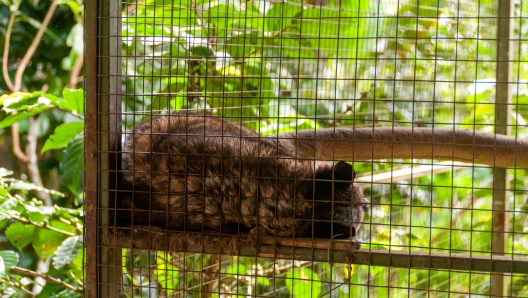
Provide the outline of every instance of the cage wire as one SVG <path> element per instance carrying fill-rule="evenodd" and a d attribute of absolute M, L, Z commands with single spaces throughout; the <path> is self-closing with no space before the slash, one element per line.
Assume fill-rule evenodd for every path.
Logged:
<path fill-rule="evenodd" d="M 528 297 L 528 211 L 527 102 L 528 31 L 525 16 L 528 5 L 522 1 L 391 1 L 319 0 L 267 1 L 151 0 L 137 1 L 87 0 L 86 65 L 87 110 L 86 153 L 87 297 L 272 297 L 464 297 L 469 296 Z M 264 229 L 259 221 L 273 213 L 272 222 L 281 221 L 280 208 L 303 203 L 280 195 L 282 188 L 267 196 L 265 188 L 299 186 L 299 177 L 284 177 L 280 169 L 270 176 L 257 174 L 267 164 L 287 171 L 304 164 L 311 178 L 317 178 L 315 161 L 333 165 L 329 180 L 305 190 L 309 215 L 293 211 L 288 214 L 308 227 L 304 234 L 297 225 L 280 235 L 277 228 Z M 362 219 L 350 218 L 359 207 L 338 200 L 338 160 L 353 165 L 356 184 L 360 186 L 369 202 L 361 228 L 349 229 Z M 237 217 L 228 227 L 219 223 L 216 230 L 200 222 L 214 221 L 216 215 L 205 212 L 216 197 L 220 218 Z M 205 180 L 217 178 L 222 185 L 215 197 Z M 206 137 L 220 147 L 206 148 L 192 142 Z M 322 193 L 332 200 L 316 202 L 317 187 L 329 185 Z M 351 233 L 344 239 L 337 239 L 338 225 Z M 243 213 L 243 201 L 256 206 L 250 215 Z M 258 154 L 241 162 L 244 149 Z M 199 192 L 198 211 L 189 209 Z M 178 152 L 165 141 L 182 143 Z M 278 155 L 265 155 L 264 150 L 282 150 Z M 221 209 L 232 204 L 238 215 Z M 225 152 L 230 145 L 239 160 Z M 220 172 L 208 172 L 216 161 Z M 348 219 L 336 220 L 339 209 Z M 179 130 L 164 128 L 179 122 Z M 294 197 L 304 190 L 293 188 Z M 178 196 L 178 205 L 168 198 Z M 247 187 L 259 190 L 243 192 Z"/>

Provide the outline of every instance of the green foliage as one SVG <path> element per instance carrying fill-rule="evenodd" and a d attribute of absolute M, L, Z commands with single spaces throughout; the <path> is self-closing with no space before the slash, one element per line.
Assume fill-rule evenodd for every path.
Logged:
<path fill-rule="evenodd" d="M 82 236 L 71 236 L 66 238 L 57 249 L 53 257 L 53 264 L 55 268 L 60 269 L 67 265 L 69 265 L 82 250 L 83 248 L 83 242 L 84 240 Z"/>
<path fill-rule="evenodd" d="M 8 271 L 13 267 L 17 265 L 19 260 L 18 256 L 15 252 L 8 250 L 2 250 L 4 251 L 0 251 L 0 260 L 1 258 L 0 265 L 0 278 L 5 276 Z"/>
<path fill-rule="evenodd" d="M 199 14 L 191 2 L 180 2 L 176 5 L 169 1 L 150 1 L 138 5 L 135 14 L 128 16 L 123 23 L 124 73 L 136 74 L 132 77 L 124 76 L 124 87 L 128 94 L 144 94 L 140 97 L 133 96 L 123 99 L 127 110 L 135 110 L 139 108 L 157 113 L 161 110 L 189 108 L 208 111 L 235 121 L 244 120 L 249 126 L 266 134 L 296 130 L 297 126 L 290 124 L 301 120 L 309 129 L 326 124 L 327 120 L 314 120 L 310 118 L 316 110 L 326 115 L 336 110 L 334 99 L 339 97 L 326 87 L 315 88 L 312 76 L 315 69 L 320 62 L 319 55 L 328 56 L 328 67 L 334 68 L 333 62 L 337 58 L 354 58 L 359 54 L 362 58 L 366 52 L 355 51 L 357 47 L 367 48 L 372 46 L 372 42 L 361 38 L 366 36 L 368 30 L 364 29 L 368 18 L 362 18 L 372 9 L 366 1 L 343 1 L 341 5 L 342 11 L 323 9 L 319 7 L 304 8 L 297 3 L 275 3 L 270 5 L 257 2 L 231 1 L 227 3 L 208 1 L 199 1 Z M 124 119 L 127 127 L 141 119 L 129 117 Z M 321 100 L 321 105 L 314 108 L 313 99 L 326 98 L 331 100 Z M 307 94 L 296 92 L 305 89 L 321 91 Z M 288 125 L 283 125 L 280 119 L 289 119 Z M 276 61 L 280 58 L 286 62 L 280 65 Z M 302 64 L 296 63 L 297 59 L 304 59 Z M 296 80 L 287 78 L 297 77 L 302 79 Z M 328 84 L 327 79 L 319 84 Z"/>
<path fill-rule="evenodd" d="M 78 209 L 72 209 L 56 206 L 52 207 L 46 206 L 39 200 L 27 198 L 29 191 L 34 190 L 46 192 L 51 195 L 64 197 L 65 195 L 56 191 L 48 190 L 30 183 L 10 177 L 12 172 L 0 167 L 0 229 L 5 227 L 5 234 L 8 240 L 17 250 L 13 251 L 5 251 L 0 253 L 7 270 L 17 265 L 19 254 L 23 254 L 30 248 L 40 257 L 44 258 L 53 257 L 54 270 L 62 269 L 63 273 L 74 277 L 82 267 L 82 262 L 75 263 L 71 261 L 83 251 L 82 238 L 83 224 L 82 219 L 83 211 Z M 0 290 L 5 293 L 16 289 L 16 283 L 11 282 L 21 277 L 12 272 L 8 277 L 10 281 L 0 286 Z M 63 280 L 80 286 L 80 279 L 69 277 Z M 7 277 L 0 277 L 5 282 Z M 75 292 L 68 291 L 70 295 Z"/>
<path fill-rule="evenodd" d="M 70 122 L 68 123 L 64 123 L 56 127 L 53 135 L 51 135 L 45 143 L 41 151 L 41 154 L 51 149 L 62 149 L 66 148 L 73 139 L 84 131 L 84 122 Z"/>
<path fill-rule="evenodd" d="M 84 7 L 81 0 L 58 0 L 59 5 L 50 24 L 46 29 L 43 37 L 33 57 L 24 74 L 23 83 L 25 90 L 32 91 L 42 90 L 42 86 L 46 86 L 48 92 L 52 94 L 60 94 L 69 81 L 69 67 L 75 63 L 83 46 L 82 38 L 83 34 L 82 20 L 84 13 Z M 0 27 L 4 33 L 9 19 L 12 13 L 16 14 L 9 50 L 8 65 L 12 66 L 17 64 L 30 45 L 52 1 L 16 0 L 0 1 Z M 0 94 L 8 93 L 8 89 L 4 80 L 0 80 Z M 17 68 L 9 66 L 8 71 L 11 78 L 13 78 Z M 0 45 L 3 50 L 5 39 L 1 38 Z M 70 60 L 64 63 L 63 60 Z"/>
<path fill-rule="evenodd" d="M 82 191 L 83 181 L 83 161 L 84 145 L 84 141 L 82 137 L 78 137 L 71 141 L 68 147 L 64 152 L 63 159 L 60 164 L 61 182 L 74 194 L 78 194 L 81 189 Z"/>
<path fill-rule="evenodd" d="M 297 268 L 289 270 L 286 276 L 286 285 L 290 293 L 294 297 L 319 297 L 321 292 L 321 285 L 319 276 L 312 271 L 308 268 Z"/>
<path fill-rule="evenodd" d="M 184 109 L 208 112 L 245 125 L 265 135 L 298 130 L 350 125 L 466 128 L 493 133 L 495 119 L 496 21 L 495 1 L 466 2 L 462 7 L 447 1 L 430 0 L 397 2 L 332 1 L 326 6 L 311 5 L 312 1 L 292 1 L 277 3 L 242 1 L 182 1 L 175 5 L 167 0 L 147 0 L 123 21 L 123 70 L 124 110 L 145 112 L 123 117 L 124 127 L 129 128 L 142 119 L 142 115 Z M 211 255 L 173 256 L 140 253 L 126 258 L 126 288 L 139 287 L 145 296 L 150 285 L 136 269 L 155 263 L 157 270 L 148 280 L 157 282 L 168 295 L 175 293 L 174 289 L 194 289 L 203 284 L 192 270 L 219 265 L 221 289 L 231 296 L 270 293 L 283 297 L 319 296 L 331 292 L 331 297 L 393 297 L 426 296 L 429 291 L 451 291 L 457 286 L 485 296 L 489 294 L 489 275 L 463 272 L 389 268 L 372 266 L 332 267 L 324 263 L 301 264 L 279 260 L 275 263 L 253 258 L 216 259 Z M 396 249 L 432 252 L 487 252 L 491 250 L 493 175 L 491 168 L 476 167 L 443 173 L 438 173 L 366 189 L 367 197 L 372 198 L 371 211 L 359 236 L 372 249 Z M 513 195 L 509 196 L 509 204 L 522 211 L 511 215 L 507 250 L 513 254 L 528 255 L 528 239 L 526 235 L 528 199 L 525 171 L 511 171 Z M 528 92 L 526 84 L 519 84 L 514 92 L 512 110 L 516 123 L 513 135 L 527 136 Z M 431 164 L 431 160 L 389 160 L 381 162 L 354 163 L 356 172 L 368 174 L 394 170 L 396 165 Z M 511 290 L 515 296 L 526 292 L 526 276 L 512 279 Z M 515 20 L 515 33 L 523 40 L 528 38 L 525 19 Z M 520 82 L 528 79 L 522 62 L 513 66 Z M 516 59 L 528 60 L 528 52 L 520 50 Z M 518 16 L 528 14 L 528 6 L 524 5 Z M 277 271 L 282 265 L 289 269 Z"/>

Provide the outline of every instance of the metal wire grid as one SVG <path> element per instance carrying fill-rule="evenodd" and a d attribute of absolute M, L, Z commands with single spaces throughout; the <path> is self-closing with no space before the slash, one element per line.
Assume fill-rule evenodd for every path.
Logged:
<path fill-rule="evenodd" d="M 99 242 L 87 235 L 87 245 L 98 250 L 99 261 L 87 271 L 88 283 L 110 296 L 119 289 L 129 296 L 228 296 L 236 294 L 250 294 L 254 297 L 282 296 L 383 297 L 394 296 L 519 295 L 526 294 L 526 221 L 526 199 L 523 170 L 509 171 L 511 185 L 497 183 L 500 170 L 473 164 L 439 164 L 428 160 L 396 159 L 379 162 L 355 162 L 354 167 L 363 169 L 360 181 L 373 205 L 358 238 L 363 242 L 362 249 L 347 259 L 342 252 L 316 248 L 261 247 L 258 251 L 244 251 L 249 257 L 218 256 L 214 248 L 188 245 L 182 253 L 163 253 L 159 247 L 170 247 L 170 242 L 151 235 L 165 232 L 147 227 L 147 234 L 135 233 L 139 227 L 125 227 L 132 235 L 113 237 L 105 233 L 118 231 L 112 218 L 115 207 L 115 185 L 120 167 L 120 123 L 122 117 L 125 135 L 140 122 L 165 109 L 159 101 L 176 99 L 165 107 L 171 112 L 186 95 L 186 110 L 212 112 L 228 120 L 240 123 L 266 134 L 275 134 L 282 123 L 300 125 L 315 121 L 319 128 L 353 125 L 357 127 L 394 126 L 416 126 L 462 128 L 491 132 L 497 127 L 507 128 L 520 137 L 526 136 L 522 123 L 525 103 L 495 102 L 504 86 L 511 85 L 517 95 L 525 91 L 520 82 L 524 66 L 524 34 L 522 25 L 508 40 L 513 40 L 512 58 L 500 59 L 500 53 L 488 49 L 500 48 L 498 8 L 493 3 L 449 1 L 432 5 L 415 5 L 393 1 L 380 1 L 362 18 L 377 29 L 355 38 L 366 42 L 349 54 L 342 43 L 323 43 L 335 36 L 325 31 L 303 32 L 305 39 L 324 40 L 313 48 L 291 44 L 292 36 L 276 35 L 283 43 L 263 46 L 259 58 L 271 64 L 267 73 L 244 73 L 239 77 L 226 66 L 248 63 L 243 44 L 233 42 L 231 52 L 240 55 L 201 57 L 156 57 L 155 46 L 165 46 L 166 35 L 124 36 L 124 45 L 140 44 L 132 55 L 115 51 L 93 57 L 101 66 L 99 73 L 87 66 L 87 86 L 95 88 L 92 114 L 104 119 L 87 132 L 87 164 L 99 164 L 94 176 L 87 172 L 87 196 L 99 194 L 99 219 L 88 218 L 100 238 Z M 258 90 L 232 90 L 189 85 L 183 92 L 153 87 L 164 79 L 181 79 L 192 76 L 197 81 L 239 79 L 246 81 L 269 79 L 282 87 L 266 90 L 270 85 L 261 84 Z M 136 10 L 154 8 L 153 18 L 175 18 L 176 12 L 166 16 L 167 9 L 180 6 L 182 12 L 207 14 L 215 9 L 172 3 L 127 3 L 131 17 Z M 169 64 L 181 59 L 186 72 L 171 68 L 175 73 L 138 72 L 137 65 Z M 495 79 L 484 76 L 492 69 L 500 67 L 512 62 L 517 73 L 506 80 L 499 78 L 494 92 Z M 120 37 L 119 30 L 106 32 L 101 25 L 99 32 L 86 32 L 102 44 Z M 187 51 L 193 46 L 218 47 L 217 38 L 192 38 L 186 35 Z M 489 194 L 509 193 L 510 206 L 505 210 L 493 205 Z M 339 15 L 344 9 L 330 5 L 316 8 L 323 12 L 335 12 L 344 24 L 357 27 L 352 18 Z M 194 73 L 190 70 L 204 60 L 216 63 L 216 72 Z M 517 122 L 499 124 L 501 107 L 512 109 Z M 123 89 L 108 89 L 93 82 L 116 78 L 115 87 L 123 76 Z M 486 225 L 490 220 L 495 222 L 502 209 L 512 228 Z M 519 1 L 513 22 L 523 23 L 523 3 Z M 335 19 L 322 17 L 306 20 L 331 26 Z M 497 234 L 509 245 L 506 251 L 496 250 Z M 296 17 L 285 12 L 268 18 L 287 21 Z M 452 108 L 452 116 L 439 118 L 436 111 Z M 263 110 L 273 111 L 265 115 L 247 114 L 245 109 Z M 292 261 L 296 252 L 305 252 L 306 261 Z M 326 255 L 326 261 L 353 263 L 348 265 L 313 261 Z M 315 57 L 303 56 L 306 48 L 320 53 Z M 445 28 L 455 30 L 456 36 L 440 35 Z M 496 109 L 495 119 L 484 119 L 490 109 Z M 104 18 L 104 8 L 99 19 L 117 23 L 122 19 Z M 254 15 L 239 13 L 240 20 L 250 20 Z M 330 57 L 327 52 L 338 49 L 340 58 Z M 214 36 L 227 37 L 228 31 L 217 30 Z M 131 23 L 147 25 L 149 20 L 134 19 Z M 311 5 L 291 3 L 294 8 L 305 9 Z M 252 28 L 248 35 L 263 32 L 263 28 Z M 369 42 L 375 44 L 374 57 L 370 56 Z M 297 50 L 297 56 L 277 53 Z M 385 180 L 375 175 L 391 172 Z M 102 71 L 109 63 L 115 70 Z M 337 35 L 344 42 L 355 40 Z M 424 28 L 429 20 L 437 25 Z M 259 7 L 275 4 L 262 1 Z M 121 58 L 124 66 L 123 74 L 119 68 Z M 100 161 L 92 161 L 94 151 Z M 451 198 L 439 202 L 441 195 Z M 273 258 L 258 258 L 259 253 Z M 197 24 L 203 31 L 207 24 Z M 268 101 L 255 100 L 256 95 Z M 292 109 L 301 114 L 288 114 Z M 104 206 L 105 195 L 110 204 Z M 495 252 L 505 257 L 492 256 Z M 173 39 L 166 44 L 178 43 Z"/>

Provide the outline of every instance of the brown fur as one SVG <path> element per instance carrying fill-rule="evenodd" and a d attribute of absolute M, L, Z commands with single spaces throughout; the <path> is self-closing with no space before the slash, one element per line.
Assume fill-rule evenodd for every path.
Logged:
<path fill-rule="evenodd" d="M 124 215 L 134 223 L 153 225 L 171 229 L 188 231 L 219 230 L 223 232 L 237 232 L 257 228 L 259 233 L 281 236 L 314 237 L 331 237 L 335 235 L 353 236 L 362 223 L 368 204 L 359 185 L 352 182 L 355 174 L 351 165 L 340 161 L 334 166 L 329 163 L 295 159 L 290 149 L 283 147 L 272 138 L 263 138 L 251 130 L 215 117 L 192 114 L 157 115 L 139 125 L 124 144 L 123 163 L 124 188 L 131 191 L 122 195 L 122 207 L 134 210 Z"/>

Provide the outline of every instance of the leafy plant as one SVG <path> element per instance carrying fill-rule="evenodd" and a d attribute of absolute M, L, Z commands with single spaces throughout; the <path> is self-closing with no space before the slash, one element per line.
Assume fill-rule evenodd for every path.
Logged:
<path fill-rule="evenodd" d="M 28 287 L 39 281 L 31 280 L 24 276 L 29 276 L 52 282 L 45 286 L 42 293 L 50 293 L 58 286 L 65 288 L 69 297 L 79 297 L 82 289 L 83 242 L 82 238 L 83 228 L 83 211 L 78 209 L 71 209 L 57 206 L 51 207 L 45 205 L 37 199 L 29 199 L 27 196 L 30 191 L 42 191 L 54 196 L 62 197 L 66 196 L 59 192 L 46 189 L 29 182 L 12 178 L 13 172 L 0 167 L 0 229 L 5 229 L 5 234 L 8 240 L 17 250 L 0 251 L 0 275 L 2 296 L 10 296 L 25 293 L 32 294 Z M 46 274 L 18 267 L 19 254 L 26 250 L 30 247 L 37 256 L 46 259 L 52 258 L 52 267 Z M 53 276 L 63 277 L 59 279 Z"/>

